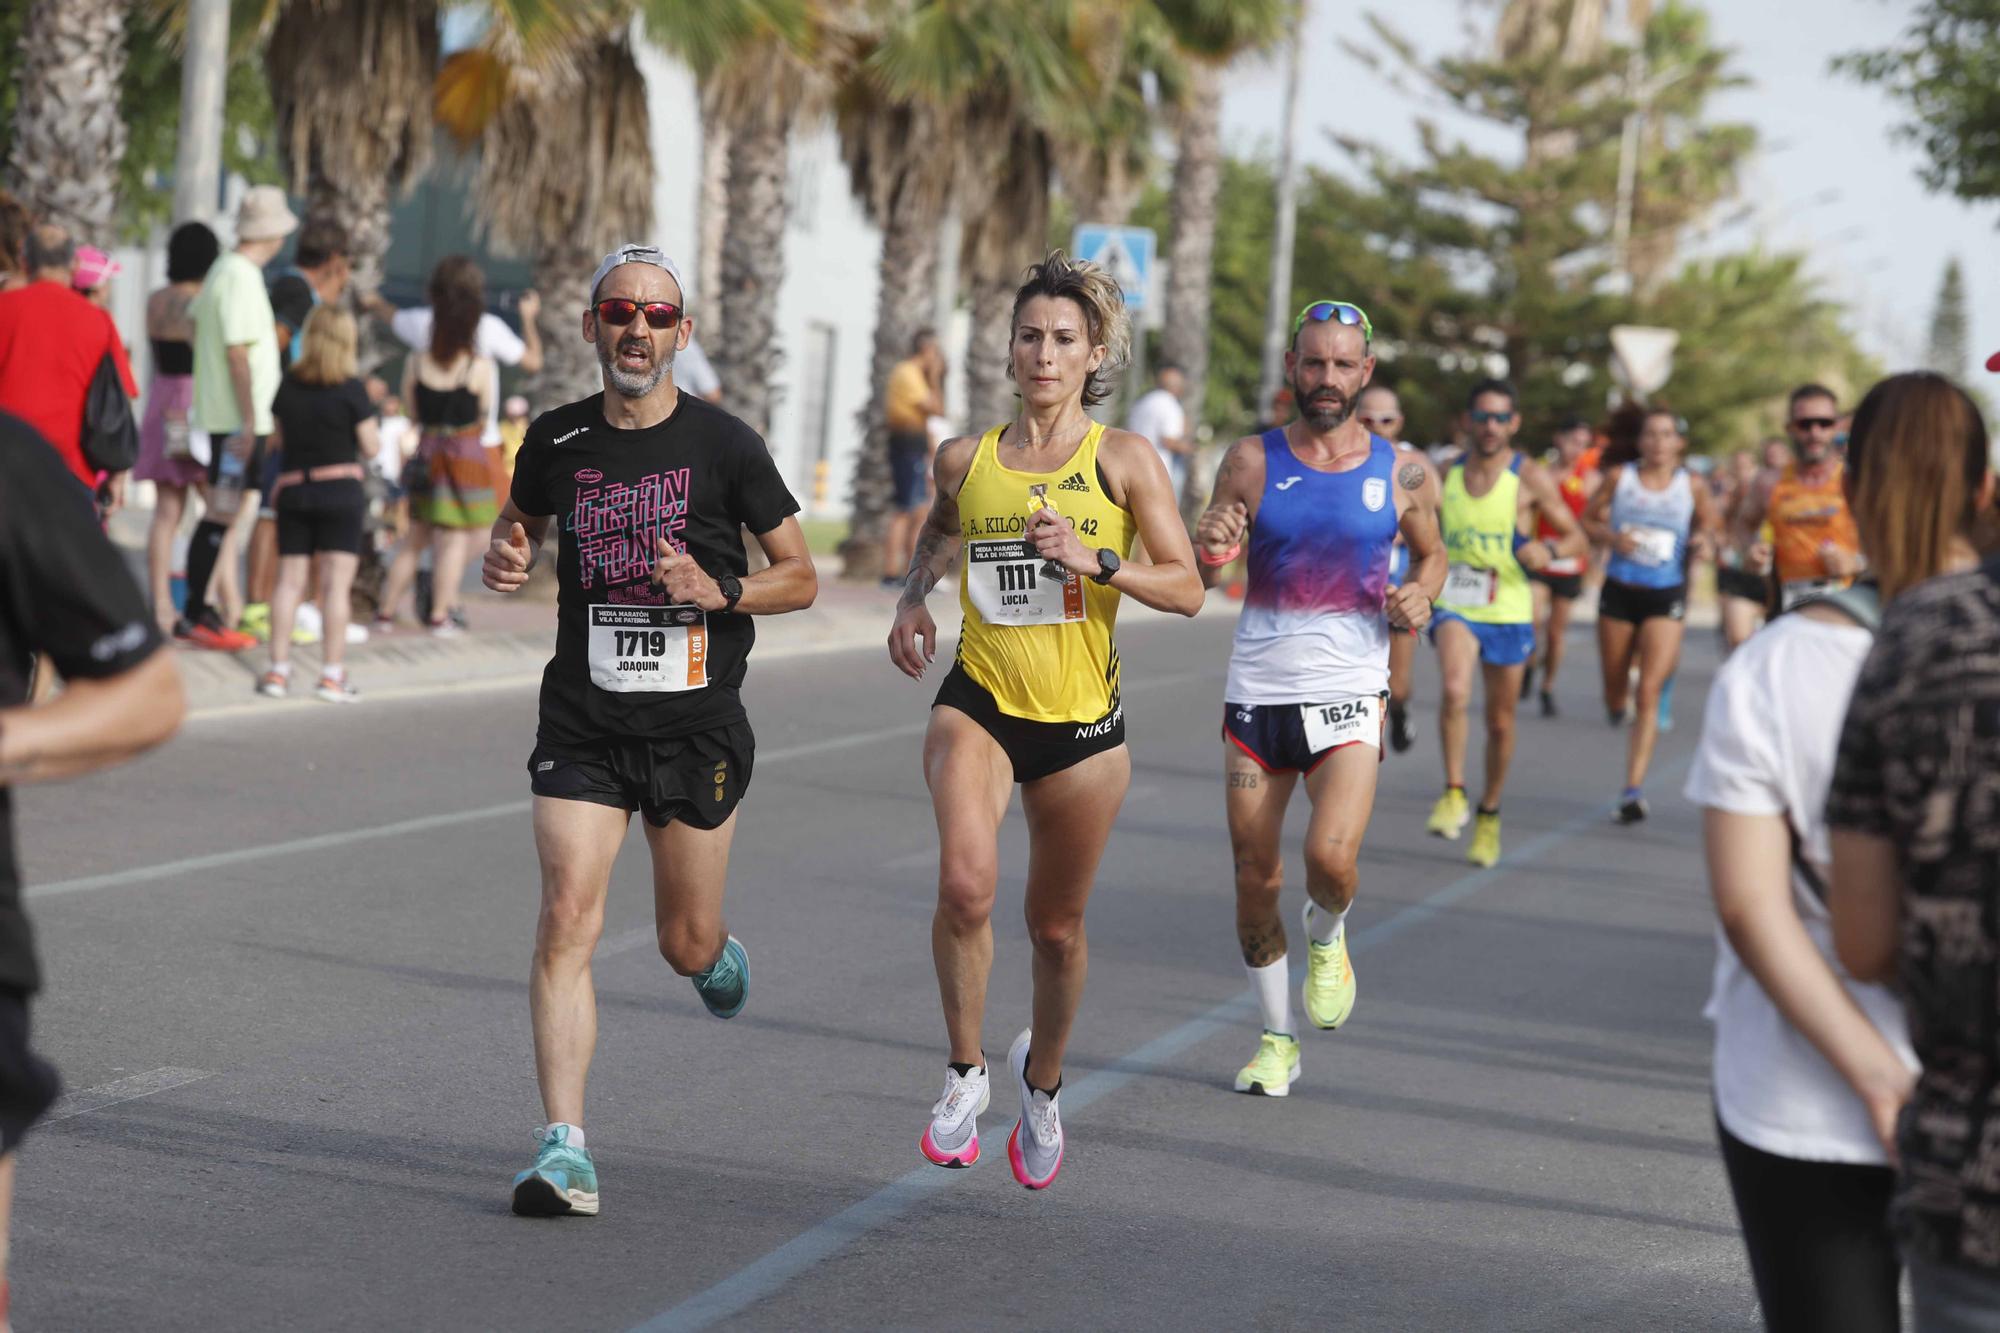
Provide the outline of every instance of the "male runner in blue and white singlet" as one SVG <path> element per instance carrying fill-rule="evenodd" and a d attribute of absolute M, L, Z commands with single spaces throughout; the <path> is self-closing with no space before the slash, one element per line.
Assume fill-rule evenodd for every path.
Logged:
<path fill-rule="evenodd" d="M 1357 855 L 1372 809 L 1383 736 L 1390 635 L 1421 630 L 1446 576 L 1447 560 L 1437 520 L 1438 490 L 1427 467 L 1354 419 L 1354 405 L 1374 366 L 1368 317 L 1352 304 L 1324 300 L 1307 306 L 1296 319 L 1286 368 L 1301 416 L 1289 426 L 1235 441 L 1219 468 L 1213 499 L 1195 533 L 1206 583 L 1248 547 L 1248 586 L 1231 659 L 1223 721 L 1227 813 L 1234 858 L 1239 943 L 1263 1017 L 1259 1051 L 1234 1080 L 1237 1091 L 1284 1097 L 1299 1073 L 1299 1045 L 1290 1010 L 1286 934 L 1278 911 L 1283 878 L 1280 837 L 1288 801 L 1302 773 L 1313 811 L 1305 846 L 1309 955 L 1302 1002 L 1317 1027 L 1338 1028 L 1352 1011 L 1356 989 L 1343 927 L 1358 884 Z M 1411 551 L 1410 577 L 1389 590 L 1391 545 L 1399 532 Z"/>

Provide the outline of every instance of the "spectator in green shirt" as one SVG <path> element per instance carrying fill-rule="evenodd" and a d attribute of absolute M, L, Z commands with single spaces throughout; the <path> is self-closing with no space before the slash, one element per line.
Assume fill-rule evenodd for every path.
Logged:
<path fill-rule="evenodd" d="M 237 652 L 254 644 L 255 639 L 229 628 L 207 603 L 208 586 L 218 563 L 234 551 L 228 535 L 246 492 L 259 486 L 265 444 L 272 430 L 271 404 L 281 379 L 275 318 L 262 271 L 298 224 L 279 188 L 262 185 L 248 190 L 238 211 L 235 248 L 216 259 L 190 309 L 195 324 L 193 430 L 207 437 L 209 511 L 195 530 L 189 548 L 186 614 L 178 636 L 199 647 Z"/>

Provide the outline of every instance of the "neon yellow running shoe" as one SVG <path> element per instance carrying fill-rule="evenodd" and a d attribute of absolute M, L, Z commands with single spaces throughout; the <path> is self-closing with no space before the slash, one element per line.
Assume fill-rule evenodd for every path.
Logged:
<path fill-rule="evenodd" d="M 1440 797 L 1434 806 L 1427 823 L 1427 830 L 1431 835 L 1455 840 L 1462 831 L 1470 816 L 1466 795 L 1462 788 L 1448 788 Z"/>
<path fill-rule="evenodd" d="M 1300 1075 L 1299 1044 L 1295 1036 L 1264 1030 L 1257 1054 L 1236 1076 L 1234 1087 L 1239 1092 L 1272 1097 L 1288 1096 L 1290 1083 L 1296 1080 Z"/>
<path fill-rule="evenodd" d="M 1311 923 L 1316 905 L 1308 898 L 1303 917 L 1304 928 L 1307 934 L 1308 956 L 1306 976 L 1302 989 L 1303 1008 L 1309 1020 L 1320 1029 L 1337 1029 L 1350 1016 L 1356 1000 L 1357 984 L 1349 957 L 1344 928 L 1331 944 L 1321 944 L 1311 939 Z"/>
<path fill-rule="evenodd" d="M 268 603 L 247 603 L 243 608 L 238 625 L 239 632 L 250 635 L 259 642 L 268 642 L 271 631 L 271 611 Z"/>
<path fill-rule="evenodd" d="M 1482 867 L 1492 867 L 1501 857 L 1500 816 L 1497 812 L 1490 813 L 1477 811 L 1473 838 L 1467 854 L 1467 861 Z"/>

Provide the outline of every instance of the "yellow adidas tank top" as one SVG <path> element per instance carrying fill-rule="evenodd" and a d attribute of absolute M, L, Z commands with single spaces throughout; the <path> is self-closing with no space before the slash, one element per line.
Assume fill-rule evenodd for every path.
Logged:
<path fill-rule="evenodd" d="M 1011 716 L 1052 723 L 1095 722 L 1110 713 L 1119 692 L 1119 659 L 1112 637 L 1121 594 L 1114 589 L 1044 562 L 1026 535 L 1027 519 L 1037 506 L 1033 487 L 1074 527 L 1086 548 L 1109 548 L 1125 559 L 1136 535 L 1133 517 L 1105 495 L 1096 459 L 1105 426 L 1094 422 L 1069 460 L 1050 472 L 1024 472 L 1002 465 L 998 452 L 1003 425 L 982 435 L 957 498 L 964 540 L 960 586 L 963 625 L 957 662 Z"/>

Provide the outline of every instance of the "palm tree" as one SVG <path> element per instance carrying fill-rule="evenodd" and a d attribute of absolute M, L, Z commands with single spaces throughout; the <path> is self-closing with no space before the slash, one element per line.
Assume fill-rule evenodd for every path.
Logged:
<path fill-rule="evenodd" d="M 417 180 L 430 164 L 433 131 L 432 98 L 439 57 L 438 6 L 435 0 L 290 0 L 277 15 L 265 53 L 281 152 L 292 176 L 292 190 L 305 196 L 308 216 L 326 216 L 341 224 L 349 237 L 356 290 L 369 293 L 380 285 L 394 197 Z"/>
<path fill-rule="evenodd" d="M 1061 0 L 873 0 L 867 7 L 871 27 L 854 42 L 854 57 L 835 99 L 835 117 L 854 192 L 883 234 L 870 398 L 860 417 L 863 439 L 851 489 L 850 533 L 840 549 L 847 577 L 872 576 L 890 492 L 883 391 L 889 374 L 918 329 L 930 323 L 934 307 L 939 233 L 945 224 L 948 203 L 966 189 L 991 157 L 980 149 L 981 135 L 1002 119 L 992 115 L 995 98 L 1017 97 L 1024 106 L 1045 106 L 1070 88 L 1071 67 Z"/>
<path fill-rule="evenodd" d="M 1171 203 L 1167 285 L 1162 336 L 1162 359 L 1182 366 L 1186 385 L 1184 403 L 1190 423 L 1201 422 L 1208 364 L 1213 257 L 1220 177 L 1220 70 L 1240 53 L 1270 47 L 1288 31 L 1296 11 L 1296 0 L 1152 0 L 1190 64 L 1185 89 L 1177 111 L 1177 147 Z M 1189 485 L 1196 485 L 1195 469 L 1189 469 Z"/>
<path fill-rule="evenodd" d="M 715 283 L 696 296 L 721 314 L 715 336 L 704 338 L 733 412 L 761 434 L 767 433 L 782 355 L 775 327 L 776 306 L 784 274 L 787 176 L 791 133 L 802 113 L 823 102 L 830 86 L 825 71 L 837 58 L 843 8 L 831 0 L 644 0 L 647 31 L 687 61 L 700 83 L 703 118 L 703 269 L 703 283 Z M 711 148 L 727 146 L 719 232 L 711 239 L 708 189 Z"/>
<path fill-rule="evenodd" d="M 506 89 L 483 127 L 474 191 L 478 217 L 490 238 L 529 257 L 543 296 L 544 367 L 530 387 L 542 401 L 567 401 L 594 393 L 602 383 L 592 349 L 577 336 L 577 323 L 589 300 L 589 277 L 603 254 L 619 242 L 644 237 L 651 228 L 653 173 L 644 77 L 621 30 L 600 31 L 593 41 L 540 68 L 516 65 L 505 78 L 467 63 L 458 72 L 465 85 L 491 87 L 497 79 Z M 441 102 L 473 101 L 472 91 L 449 95 L 454 82 L 448 77 L 440 87 Z M 465 54 L 481 61 L 495 58 L 488 48 Z"/>
<path fill-rule="evenodd" d="M 23 202 L 41 219 L 63 225 L 78 239 L 108 244 L 112 238 L 120 163 L 125 151 L 126 129 L 120 110 L 120 91 L 125 62 L 125 0 L 33 0 L 21 36 L 22 56 L 10 161 L 12 180 Z"/>

